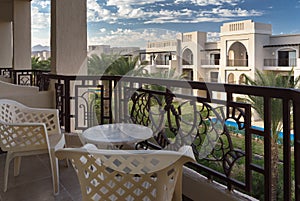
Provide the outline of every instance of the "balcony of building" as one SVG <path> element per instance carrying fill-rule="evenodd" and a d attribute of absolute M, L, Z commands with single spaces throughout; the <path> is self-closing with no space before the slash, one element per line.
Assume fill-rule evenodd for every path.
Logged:
<path fill-rule="evenodd" d="M 201 59 L 201 67 L 204 68 L 219 68 L 220 66 L 220 50 L 218 49 L 208 49 L 203 51 L 206 56 L 205 58 Z"/>
<path fill-rule="evenodd" d="M 227 56 L 226 66 L 231 67 L 244 67 L 248 66 L 248 54 L 247 49 L 243 43 L 239 42 L 234 42 L 230 47 L 228 51 Z"/>
<path fill-rule="evenodd" d="M 264 70 L 285 71 L 289 71 L 293 68 L 297 68 L 299 64 L 299 61 L 297 49 L 297 44 L 282 44 L 280 45 L 271 45 L 265 46 L 263 47 L 267 50 L 265 54 L 268 55 L 264 60 Z"/>
<path fill-rule="evenodd" d="M 248 65 L 248 59 L 227 59 L 227 67 L 247 67 Z"/>
<path fill-rule="evenodd" d="M 264 70 L 272 70 L 285 71 L 289 71 L 293 68 L 297 67 L 297 59 L 295 58 L 280 58 L 276 59 L 264 59 Z"/>
<path fill-rule="evenodd" d="M 204 68 L 219 68 L 220 66 L 220 59 L 201 59 L 201 67 Z"/>
<path fill-rule="evenodd" d="M 174 65 L 176 65 L 176 56 L 174 52 L 172 51 L 157 51 L 155 52 L 146 52 L 140 53 L 140 61 L 143 66 L 144 64 L 149 71 L 150 72 L 155 72 L 157 68 L 158 69 L 169 69 Z"/>
<path fill-rule="evenodd" d="M 39 89 L 53 92 L 54 107 L 59 110 L 61 125 L 66 135 L 68 146 L 81 146 L 78 136 L 82 131 L 93 125 L 118 122 L 133 122 L 149 126 L 155 133 L 154 138 L 136 145 L 136 148 L 157 149 L 175 149 L 184 144 L 192 145 L 197 162 L 186 164 L 183 180 L 183 196 L 185 200 L 199 200 L 199 196 L 205 200 L 255 200 L 255 198 L 262 200 L 271 200 L 272 170 L 272 157 L 273 153 L 271 132 L 272 112 L 272 103 L 274 99 L 278 100 L 282 106 L 281 114 L 283 125 L 279 139 L 279 159 L 278 163 L 280 175 L 278 182 L 278 200 L 300 200 L 300 156 L 300 141 L 299 137 L 300 125 L 296 123 L 300 117 L 300 94 L 298 90 L 223 84 L 135 77 L 105 76 L 72 76 L 16 71 L 2 71 L 9 74 L 13 82 L 19 85 L 38 85 Z M 0 197 L 5 200 L 36 200 L 40 198 L 71 200 L 80 200 L 80 192 L 73 169 L 64 166 L 64 161 L 60 161 L 60 185 L 61 193 L 56 197 L 52 196 L 51 180 L 46 160 L 47 156 L 24 158 L 20 177 L 10 176 L 9 190 L 5 193 L 1 192 Z M 254 114 L 252 106 L 241 99 L 235 98 L 239 95 L 246 97 L 250 96 L 260 97 L 263 101 L 264 120 L 260 119 Z M 3 162 L 5 153 L 0 158 Z M 40 165 L 46 168 L 42 171 Z"/>

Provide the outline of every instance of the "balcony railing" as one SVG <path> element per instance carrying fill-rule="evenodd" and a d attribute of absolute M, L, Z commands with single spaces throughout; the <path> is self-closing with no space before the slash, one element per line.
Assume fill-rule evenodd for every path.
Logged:
<path fill-rule="evenodd" d="M 47 74 L 43 74 L 40 84 L 49 83 L 55 87 L 56 106 L 60 112 L 61 124 L 66 132 L 71 132 L 75 130 L 83 130 L 96 124 L 119 122 L 132 122 L 142 124 L 151 127 L 155 135 L 155 142 L 146 141 L 138 145 L 137 148 L 160 148 L 175 149 L 184 144 L 191 144 L 198 163 L 188 163 L 189 167 L 206 176 L 211 180 L 215 180 L 227 186 L 228 190 L 236 189 L 253 196 L 257 191 L 262 190 L 262 199 L 271 201 L 272 167 L 271 131 L 272 113 L 271 103 L 274 99 L 282 101 L 282 117 L 283 127 L 280 145 L 280 160 L 279 165 L 282 172 L 279 183 L 283 183 L 278 192 L 285 201 L 293 200 L 300 201 L 300 134 L 300 123 L 294 123 L 300 121 L 300 91 L 289 89 L 259 87 L 234 85 L 148 78 L 111 76 L 63 76 Z M 263 101 L 264 118 L 263 122 L 264 128 L 260 129 L 252 125 L 253 115 L 251 105 L 236 98 L 237 94 L 243 97 L 251 96 L 260 97 Z M 233 121 L 235 126 L 233 130 L 231 125 L 226 124 L 228 120 Z M 259 150 L 254 150 L 260 143 L 263 148 Z M 291 138 L 291 131 L 293 125 L 294 138 Z M 41 89 L 48 86 L 40 86 Z"/>
<path fill-rule="evenodd" d="M 156 60 L 154 63 L 157 65 L 169 65 L 170 63 L 170 61 L 168 60 Z"/>
<path fill-rule="evenodd" d="M 300 133 L 300 124 L 293 124 L 294 136 L 294 143 L 292 143 L 290 132 L 291 128 L 291 121 L 298 122 L 300 118 L 300 93 L 296 90 L 259 87 L 226 85 L 219 84 L 145 78 L 122 77 L 114 76 L 110 77 L 84 76 L 67 76 L 45 75 L 45 78 L 55 81 L 57 106 L 60 111 L 60 116 L 66 131 L 83 130 L 94 124 L 99 124 L 115 122 L 131 122 L 143 124 L 151 127 L 155 134 L 156 143 L 144 142 L 138 147 L 146 147 L 175 149 L 184 144 L 192 144 L 198 163 L 190 163 L 188 166 L 205 175 L 210 179 L 214 179 L 226 185 L 229 190 L 236 189 L 253 195 L 253 189 L 263 189 L 264 200 L 271 200 L 271 180 L 272 176 L 271 123 L 272 119 L 271 106 L 272 99 L 281 99 L 283 110 L 282 114 L 283 120 L 282 153 L 283 185 L 281 192 L 285 200 L 300 200 L 300 136 L 295 134 Z M 257 96 L 264 100 L 264 130 L 252 126 L 251 105 L 241 102 L 236 102 L 233 94 Z M 224 123 L 229 119 L 234 120 L 237 126 L 238 133 L 242 133 L 239 139 L 240 145 L 233 142 L 236 140 L 229 130 L 230 126 Z M 263 148 L 259 153 L 253 151 L 255 138 L 260 138 Z M 225 99 L 215 99 L 212 97 L 218 97 L 218 93 L 222 93 Z M 71 120 L 75 121 L 74 129 L 71 126 Z M 291 144 L 293 144 L 294 150 L 292 155 Z M 295 185 L 291 182 L 295 178 Z M 264 178 L 260 181 L 256 181 L 260 178 Z"/>
<path fill-rule="evenodd" d="M 13 68 L 9 67 L 1 67 L 0 70 L 0 75 L 5 78 L 11 78 L 11 69 Z"/>
<path fill-rule="evenodd" d="M 11 68 L 0 68 L 0 76 L 2 76 L 6 78 L 11 78 L 13 83 L 16 84 L 20 85 L 37 86 L 46 86 L 45 83 L 40 83 L 41 81 L 41 75 L 44 73 L 48 73 L 51 71 L 39 70 L 14 70 Z"/>
<path fill-rule="evenodd" d="M 248 66 L 248 59 L 227 59 L 227 66 L 232 66 L 236 67 L 241 66 Z"/>
<path fill-rule="evenodd" d="M 277 66 L 275 67 L 279 66 L 288 67 L 293 67 L 297 66 L 297 59 L 293 58 L 294 59 L 264 59 L 264 66 Z"/>
<path fill-rule="evenodd" d="M 201 65 L 220 65 L 220 59 L 202 59 L 201 61 Z"/>

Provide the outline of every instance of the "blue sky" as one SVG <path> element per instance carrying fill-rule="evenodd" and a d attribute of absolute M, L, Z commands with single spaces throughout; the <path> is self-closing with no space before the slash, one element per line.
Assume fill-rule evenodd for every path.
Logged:
<path fill-rule="evenodd" d="M 274 35 L 300 33 L 300 0 L 149 0 L 145 1 L 139 0 L 87 0 L 88 40 L 88 45 L 97 45 L 102 44 L 114 46 L 137 46 L 145 49 L 147 41 L 165 40 L 174 39 L 177 32 L 203 31 L 208 32 L 212 41 L 217 36 L 221 25 L 225 22 L 236 21 L 250 19 L 259 22 L 272 24 Z M 32 46 L 39 44 L 46 45 L 50 45 L 50 0 L 32 0 Z"/>

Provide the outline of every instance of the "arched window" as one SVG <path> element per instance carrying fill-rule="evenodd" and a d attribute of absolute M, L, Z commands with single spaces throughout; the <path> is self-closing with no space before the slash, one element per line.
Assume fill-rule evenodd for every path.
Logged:
<path fill-rule="evenodd" d="M 193 65 L 193 54 L 191 50 L 190 49 L 186 49 L 183 51 L 182 60 L 182 64 L 185 65 Z"/>
<path fill-rule="evenodd" d="M 234 75 L 235 74 L 231 73 L 228 75 L 228 83 L 231 84 L 235 84 Z"/>
<path fill-rule="evenodd" d="M 228 56 L 227 66 L 248 66 L 248 55 L 246 47 L 240 42 L 234 42 L 229 49 Z"/>
<path fill-rule="evenodd" d="M 239 82 L 240 86 L 241 84 L 245 84 L 246 83 L 246 79 L 245 74 L 241 74 L 239 77 Z"/>

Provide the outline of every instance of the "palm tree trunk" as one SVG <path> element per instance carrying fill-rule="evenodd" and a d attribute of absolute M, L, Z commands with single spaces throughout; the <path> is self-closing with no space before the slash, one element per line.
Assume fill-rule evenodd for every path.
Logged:
<path fill-rule="evenodd" d="M 276 201 L 277 199 L 277 195 L 278 177 L 279 173 L 278 164 L 279 160 L 278 143 L 276 142 L 276 138 L 273 138 L 271 141 L 271 164 L 272 168 L 271 181 L 271 196 L 272 200 Z"/>

